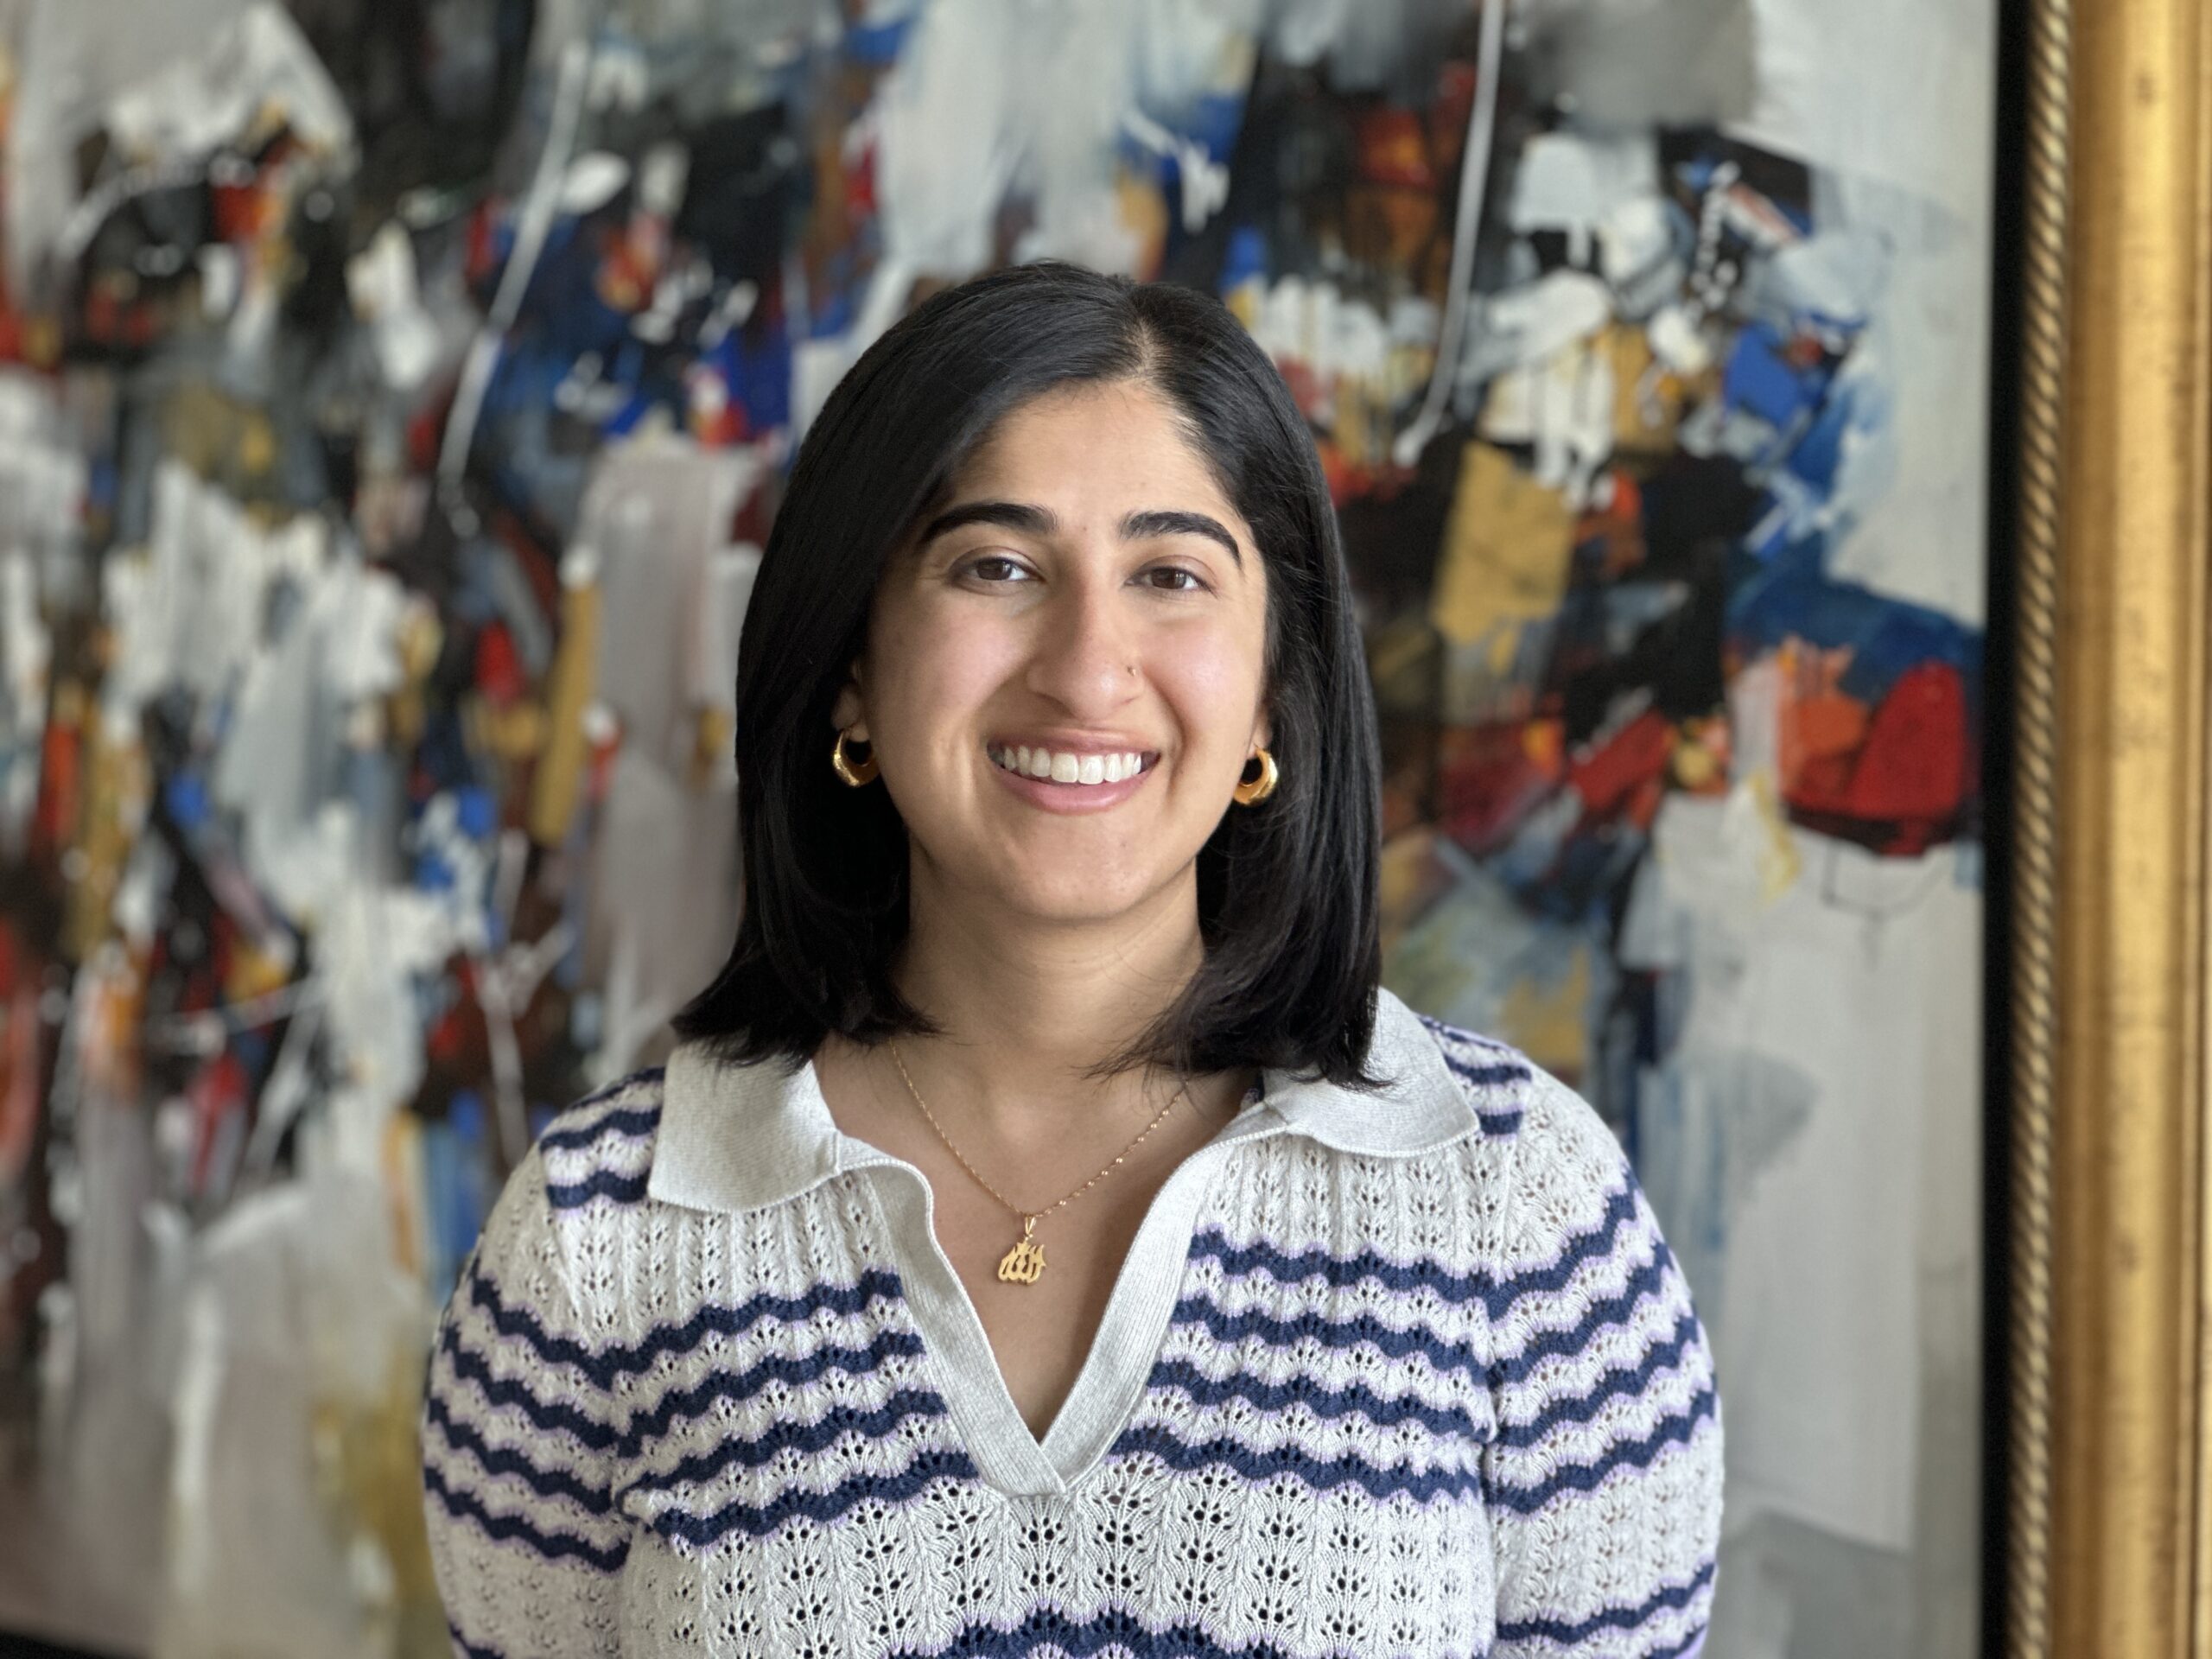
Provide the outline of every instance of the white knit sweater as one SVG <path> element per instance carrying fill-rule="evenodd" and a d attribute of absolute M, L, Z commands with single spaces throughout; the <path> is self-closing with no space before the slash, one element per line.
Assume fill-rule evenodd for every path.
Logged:
<path fill-rule="evenodd" d="M 1508 1047 L 1424 1020 L 1384 993 L 1373 1061 L 1393 1085 L 1370 1096 L 1268 1071 L 1235 1119 L 1169 1178 L 1147 1213 L 1072 1394 L 1040 1442 L 1018 1414 L 965 1292 L 934 1241 L 920 1173 L 835 1128 L 810 1067 L 718 1065 L 696 1047 L 564 1113 L 508 1184 L 447 1312 L 433 1357 L 424 1427 L 426 1510 L 456 1653 L 471 1656 L 667 1655 L 1471 1656 L 1641 1659 L 1695 1653 L 1707 1622 L 1719 1516 L 1721 1436 L 1709 1354 L 1682 1281 L 1614 1140 L 1583 1101 Z"/>

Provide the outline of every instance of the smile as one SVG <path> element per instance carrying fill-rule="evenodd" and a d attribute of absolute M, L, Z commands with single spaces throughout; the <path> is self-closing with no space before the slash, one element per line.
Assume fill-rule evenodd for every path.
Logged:
<path fill-rule="evenodd" d="M 1025 746 L 990 745 L 986 753 L 1001 771 L 1026 779 L 1082 787 L 1094 787 L 1122 783 L 1138 778 L 1157 758 L 1156 753 L 1133 751 L 1079 753 Z"/>

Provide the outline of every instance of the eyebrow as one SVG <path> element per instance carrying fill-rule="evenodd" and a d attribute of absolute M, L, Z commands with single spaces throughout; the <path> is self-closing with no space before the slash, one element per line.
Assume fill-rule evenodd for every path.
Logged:
<path fill-rule="evenodd" d="M 1033 504 L 989 499 L 963 503 L 931 518 L 917 541 L 918 549 L 950 532 L 973 524 L 989 524 L 1033 535 L 1049 536 L 1058 531 L 1058 518 L 1048 509 Z M 1223 524 L 1210 515 L 1188 510 L 1154 509 L 1135 511 L 1124 516 L 1118 525 L 1120 537 L 1126 542 L 1192 533 L 1214 541 L 1226 550 L 1240 569 L 1243 557 L 1235 537 Z"/>
<path fill-rule="evenodd" d="M 1124 540 L 1147 539 L 1178 535 L 1198 535 L 1218 542 L 1241 569 L 1242 559 L 1236 542 L 1226 527 L 1209 515 L 1187 510 L 1155 509 L 1134 512 L 1125 516 L 1120 524 L 1120 534 Z"/>

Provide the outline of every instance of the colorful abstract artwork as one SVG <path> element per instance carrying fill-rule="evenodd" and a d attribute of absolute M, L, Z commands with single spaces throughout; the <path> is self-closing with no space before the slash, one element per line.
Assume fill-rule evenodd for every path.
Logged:
<path fill-rule="evenodd" d="M 1983 489 L 1993 11 L 1986 0 L 1829 10 L 1804 0 L 1298 0 L 1039 5 L 1022 0 L 411 0 L 0 1 L 0 1613 L 123 1650 L 432 1653 L 444 1643 L 413 1505 L 412 1414 L 426 1329 L 502 1179 L 552 1110 L 664 1051 L 666 1018 L 720 961 L 737 912 L 731 696 L 740 619 L 798 440 L 839 376 L 885 327 L 937 288 L 1007 262 L 1064 257 L 1216 294 L 1268 349 L 1307 416 L 1339 510 L 1384 744 L 1386 977 L 1416 1007 L 1516 1042 L 1594 1101 L 1634 1156 L 1714 1332 L 1732 1446 L 1729 1529 L 1711 1658 L 1967 1651 L 1976 1617 Z"/>

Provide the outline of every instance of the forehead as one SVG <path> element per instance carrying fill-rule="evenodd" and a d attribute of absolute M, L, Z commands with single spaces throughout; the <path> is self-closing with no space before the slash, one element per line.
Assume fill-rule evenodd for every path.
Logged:
<path fill-rule="evenodd" d="M 1136 382 L 1110 382 L 1056 389 L 1015 408 L 1001 421 L 952 474 L 946 498 L 950 502 L 982 495 L 1001 495 L 1046 504 L 1096 499 L 1121 505 L 1197 508 L 1220 517 L 1249 545 L 1251 534 L 1173 405 L 1151 388 Z"/>

